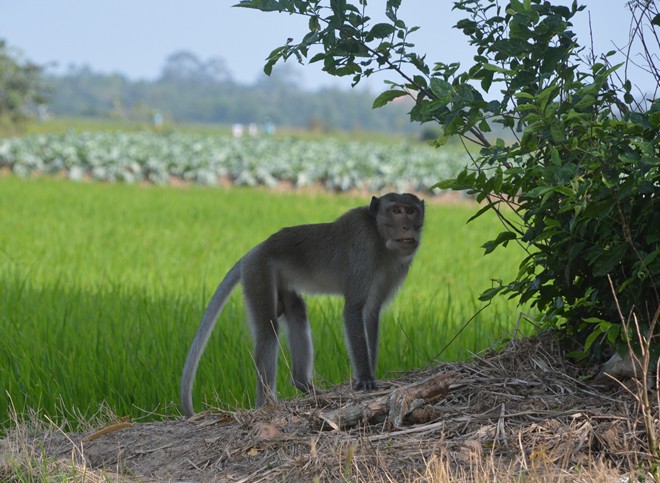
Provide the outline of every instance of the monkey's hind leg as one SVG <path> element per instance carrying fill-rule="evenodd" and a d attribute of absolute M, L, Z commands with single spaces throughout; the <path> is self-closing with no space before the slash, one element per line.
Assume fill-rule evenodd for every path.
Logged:
<path fill-rule="evenodd" d="M 274 295 L 270 296 L 268 290 L 260 292 L 261 296 L 253 297 L 249 290 L 244 290 L 250 326 L 253 338 L 254 350 L 253 356 L 256 370 L 257 382 L 257 406 L 262 406 L 268 402 L 276 400 L 276 385 L 278 350 L 279 343 L 278 332 L 278 325 L 276 309 L 276 301 Z"/>
<path fill-rule="evenodd" d="M 278 308 L 281 308 L 282 313 L 286 326 L 292 364 L 292 376 L 293 382 L 296 388 L 306 393 L 312 391 L 313 353 L 313 347 L 311 334 L 305 302 L 300 295 L 293 291 L 287 291 L 279 295 L 279 299 Z"/>

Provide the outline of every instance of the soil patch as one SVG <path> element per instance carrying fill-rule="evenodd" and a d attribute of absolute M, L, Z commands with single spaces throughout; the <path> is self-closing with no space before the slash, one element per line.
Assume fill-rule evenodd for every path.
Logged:
<path fill-rule="evenodd" d="M 522 475 L 547 481 L 595 481 L 604 476 L 626 475 L 647 458 L 644 430 L 634 396 L 619 384 L 599 387 L 582 381 L 584 371 L 566 362 L 557 341 L 549 334 L 512 343 L 502 351 L 479 355 L 472 362 L 443 364 L 387 381 L 381 391 L 373 393 L 355 393 L 346 385 L 316 396 L 281 402 L 261 409 L 236 412 L 207 412 L 192 418 L 141 424 L 118 421 L 92 432 L 69 434 L 53 431 L 31 441 L 37 455 L 42 449 L 50 456 L 70 465 L 73 460 L 90 474 L 103 471 L 125 481 L 347 481 L 441 481 L 449 479 L 497 479 L 492 472 L 517 479 Z M 7 449 L 12 445 L 11 435 L 4 443 Z"/>

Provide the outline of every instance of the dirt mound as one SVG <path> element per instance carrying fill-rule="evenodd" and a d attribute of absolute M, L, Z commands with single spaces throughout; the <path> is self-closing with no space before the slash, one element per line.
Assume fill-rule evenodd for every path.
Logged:
<path fill-rule="evenodd" d="M 581 382 L 577 368 L 565 362 L 557 343 L 549 334 L 533 339 L 515 342 L 502 351 L 479 356 L 469 363 L 440 364 L 430 369 L 388 381 L 386 390 L 370 394 L 354 393 L 345 386 L 318 396 L 283 402 L 256 411 L 205 413 L 190 419 L 141 424 L 119 421 L 91 433 L 65 434 L 54 432 L 40 436 L 33 444 L 37 454 L 42 451 L 70 466 L 73 461 L 89 475 L 112 476 L 122 480 L 161 481 L 165 480 L 186 481 L 337 481 L 434 481 L 508 478 L 523 474 L 547 481 L 589 481 L 626 473 L 646 458 L 643 428 L 635 398 L 621 386 L 597 387 Z"/>

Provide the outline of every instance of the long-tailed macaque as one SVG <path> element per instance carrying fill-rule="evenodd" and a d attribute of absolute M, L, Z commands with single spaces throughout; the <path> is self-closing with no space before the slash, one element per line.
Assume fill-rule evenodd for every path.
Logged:
<path fill-rule="evenodd" d="M 245 304 L 254 344 L 254 359 L 257 376 L 257 404 L 262 405 L 275 398 L 279 323 L 285 323 L 290 349 L 293 384 L 305 393 L 312 389 L 313 350 L 305 303 L 299 292 L 337 294 L 345 297 L 344 318 L 346 343 L 352 364 L 355 390 L 373 390 L 378 388 L 374 377 L 377 357 L 379 318 L 382 307 L 394 294 L 405 278 L 420 242 L 424 216 L 424 202 L 412 194 L 389 193 L 379 198 L 373 197 L 369 206 L 352 209 L 332 223 L 302 225 L 282 229 L 251 250 L 232 267 L 213 295 L 191 347 L 184 367 L 180 390 L 181 405 L 185 415 L 193 416 L 192 387 L 199 362 L 216 321 L 234 287 L 240 282 L 243 287 Z"/>

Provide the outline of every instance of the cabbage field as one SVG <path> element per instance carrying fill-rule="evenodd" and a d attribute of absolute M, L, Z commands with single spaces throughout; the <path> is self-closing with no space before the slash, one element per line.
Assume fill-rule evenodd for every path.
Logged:
<path fill-rule="evenodd" d="M 158 133 L 146 132 L 71 132 L 64 134 L 49 134 L 0 140 L 0 168 L 7 167 L 20 176 L 29 176 L 32 172 L 51 173 L 65 173 L 72 180 L 89 179 L 130 183 L 143 182 L 165 185 L 175 178 L 202 185 L 217 185 L 223 178 L 239 186 L 274 186 L 285 183 L 298 187 L 321 186 L 329 190 L 341 192 L 363 188 L 373 192 L 385 189 L 425 191 L 439 180 L 454 176 L 468 161 L 464 153 L 453 149 L 438 150 L 424 144 L 407 141 L 385 143 L 353 141 L 328 138 L 313 140 L 276 136 L 232 137 L 228 135 L 211 136 L 193 133 Z"/>

